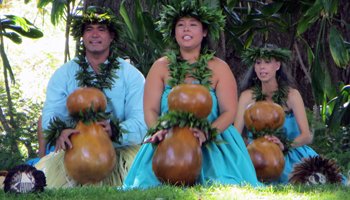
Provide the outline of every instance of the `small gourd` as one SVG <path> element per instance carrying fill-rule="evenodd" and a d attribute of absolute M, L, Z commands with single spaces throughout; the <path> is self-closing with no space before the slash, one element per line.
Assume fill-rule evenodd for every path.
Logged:
<path fill-rule="evenodd" d="M 278 104 L 272 102 L 266 101 L 258 101 L 248 105 L 246 111 L 245 109 L 244 118 L 245 124 L 248 130 L 252 131 L 253 130 L 258 132 L 264 130 L 268 129 L 269 130 L 274 130 L 282 126 L 284 122 L 285 116 L 285 114 L 283 108 Z"/>

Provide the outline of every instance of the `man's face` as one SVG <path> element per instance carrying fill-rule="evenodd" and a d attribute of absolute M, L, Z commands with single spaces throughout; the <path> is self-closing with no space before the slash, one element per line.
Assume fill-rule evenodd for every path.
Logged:
<path fill-rule="evenodd" d="M 114 38 L 114 34 L 109 31 L 107 26 L 104 24 L 89 24 L 85 26 L 85 27 L 83 35 L 83 42 L 86 49 L 86 53 L 89 54 L 101 54 L 108 53 L 109 55 L 109 49 L 110 45 Z"/>

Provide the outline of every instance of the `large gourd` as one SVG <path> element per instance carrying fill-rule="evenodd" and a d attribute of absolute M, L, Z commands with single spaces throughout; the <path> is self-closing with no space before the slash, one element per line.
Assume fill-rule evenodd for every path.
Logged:
<path fill-rule="evenodd" d="M 193 185 L 195 182 L 200 172 L 202 164 L 202 152 L 197 138 L 193 134 L 189 127 L 172 127 L 167 134 L 164 140 L 159 143 L 153 157 L 152 164 L 153 171 L 160 181 L 176 185 Z M 211 96 L 207 88 L 203 86 L 195 84 L 181 84 L 174 87 L 168 97 L 168 102 L 169 110 L 187 112 L 193 113 L 197 118 L 205 118 L 211 113 L 212 101 Z"/>
<path fill-rule="evenodd" d="M 157 177 L 163 182 L 169 183 L 175 185 L 193 185 L 200 172 L 202 161 L 202 152 L 200 147 L 198 143 L 198 139 L 194 137 L 192 131 L 187 127 L 174 127 L 170 129 L 165 138 L 158 146 L 152 161 L 153 169 Z"/>
<path fill-rule="evenodd" d="M 247 146 L 247 148 L 253 163 L 259 180 L 268 182 L 273 181 L 278 179 L 283 171 L 285 163 L 284 156 L 281 150 L 278 145 L 274 143 L 269 141 L 263 137 L 259 137 Z M 256 133 L 263 131 L 275 131 L 283 125 L 285 118 L 285 114 L 283 108 L 279 105 L 275 103 L 267 101 L 259 101 L 248 105 L 248 106 L 244 114 L 244 118 L 247 129 Z"/>
<path fill-rule="evenodd" d="M 260 137 L 252 141 L 247 147 L 249 153 L 255 168 L 258 179 L 263 182 L 267 181 L 268 182 L 276 180 L 279 178 L 284 168 L 285 162 L 283 154 L 278 145 L 274 143 L 269 141 L 263 137 Z"/>
<path fill-rule="evenodd" d="M 111 141 L 108 135 L 104 130 L 102 126 L 97 124 L 96 122 L 92 122 L 84 124 L 82 121 L 79 121 L 75 129 L 79 130 L 79 134 L 74 134 L 70 137 L 73 147 L 65 152 L 64 163 L 68 175 L 81 184 L 94 184 L 106 178 L 112 171 L 116 163 L 116 155 Z M 105 110 L 107 102 L 106 98 L 102 92 L 95 88 L 79 88 L 70 95 L 67 100 L 67 107 L 70 115 L 86 114 L 87 111 L 92 109 L 94 112 L 103 111 Z"/>

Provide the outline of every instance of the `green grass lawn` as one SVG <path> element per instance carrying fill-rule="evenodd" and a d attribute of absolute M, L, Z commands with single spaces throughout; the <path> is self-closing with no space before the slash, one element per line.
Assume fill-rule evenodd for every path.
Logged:
<path fill-rule="evenodd" d="M 73 200 L 90 199 L 100 200 L 109 199 L 152 199 L 156 200 L 179 199 L 179 200 L 188 199 L 204 200 L 209 199 L 237 199 L 260 200 L 274 199 L 278 200 L 282 199 L 299 200 L 309 199 L 322 200 L 345 200 L 350 199 L 350 187 L 335 185 L 311 186 L 267 186 L 263 188 L 254 188 L 247 186 L 242 187 L 236 186 L 221 186 L 203 187 L 199 186 L 186 188 L 165 186 L 144 190 L 140 190 L 120 191 L 113 187 L 84 187 L 68 189 L 46 189 L 43 193 L 33 194 L 10 194 L 0 191 L 0 199 L 23 199 L 27 200 L 36 199 L 47 199 L 51 200 L 58 199 L 75 199 Z"/>

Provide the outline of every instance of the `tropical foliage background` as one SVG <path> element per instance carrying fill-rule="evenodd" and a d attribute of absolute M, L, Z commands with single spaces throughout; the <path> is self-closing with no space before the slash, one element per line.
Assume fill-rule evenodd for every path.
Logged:
<path fill-rule="evenodd" d="M 252 45 L 256 46 L 266 42 L 290 49 L 293 53 L 293 59 L 289 66 L 292 74 L 295 78 L 308 110 L 310 124 L 314 134 L 314 141 L 311 146 L 319 153 L 329 158 L 336 159 L 344 172 L 350 170 L 350 93 L 350 16 L 350 2 L 346 0 L 267 0 L 263 1 L 251 0 L 203 0 L 202 2 L 221 9 L 226 17 L 226 25 L 218 43 L 211 43 L 218 56 L 227 61 L 239 82 L 247 68 L 241 64 L 240 54 L 243 49 Z M 89 0 L 82 1 L 69 0 L 65 1 L 55 0 L 22 1 L 2 0 L 0 4 L 1 15 L 0 22 L 0 46 L 2 75 L 0 85 L 0 169 L 7 169 L 26 160 L 30 157 L 35 157 L 38 146 L 36 132 L 37 122 L 43 104 L 47 80 L 56 68 L 67 60 L 73 57 L 75 43 L 69 38 L 69 26 L 72 16 L 90 5 L 107 6 L 113 9 L 119 17 L 123 27 L 121 31 L 120 55 L 128 58 L 146 76 L 151 65 L 166 49 L 167 45 L 162 41 L 160 33 L 156 29 L 156 23 L 163 5 L 177 0 L 141 0 L 107 1 Z M 31 41 L 45 40 L 45 44 L 38 50 Z M 29 80 L 23 81 L 27 76 L 33 76 Z M 13 49 L 21 49 L 20 54 Z M 28 75 L 36 70 L 36 75 Z M 24 11 L 23 7 L 29 8 Z"/>

